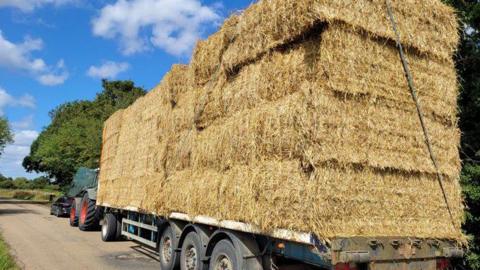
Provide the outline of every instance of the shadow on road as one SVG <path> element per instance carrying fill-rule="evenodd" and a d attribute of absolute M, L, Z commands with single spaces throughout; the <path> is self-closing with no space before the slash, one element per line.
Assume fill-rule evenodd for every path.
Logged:
<path fill-rule="evenodd" d="M 152 249 L 139 245 L 135 246 L 133 246 L 130 248 L 137 252 L 142 254 L 158 262 L 159 262 L 158 254 Z"/>
<path fill-rule="evenodd" d="M 43 205 L 47 205 L 51 202 L 47 201 L 40 201 L 24 200 L 10 199 L 0 198 L 0 204 L 17 204 L 15 205 L 22 204 L 28 204 Z"/>
<path fill-rule="evenodd" d="M 10 215 L 25 214 L 29 214 L 31 213 L 38 214 L 38 212 L 32 210 L 26 209 L 0 209 L 0 215 Z"/>

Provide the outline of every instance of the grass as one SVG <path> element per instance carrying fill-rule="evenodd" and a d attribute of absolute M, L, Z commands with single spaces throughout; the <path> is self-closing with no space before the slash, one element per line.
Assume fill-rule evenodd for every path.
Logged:
<path fill-rule="evenodd" d="M 2 270 L 19 269 L 11 255 L 10 255 L 8 246 L 6 244 L 2 238 L 0 236 L 0 270 Z"/>
<path fill-rule="evenodd" d="M 52 196 L 57 197 L 62 193 L 58 191 L 54 191 L 32 190 L 18 190 L 0 189 L 0 197 L 3 198 L 7 198 L 23 200 L 30 200 L 37 201 L 48 200 L 50 199 L 50 195 L 54 195 Z"/>

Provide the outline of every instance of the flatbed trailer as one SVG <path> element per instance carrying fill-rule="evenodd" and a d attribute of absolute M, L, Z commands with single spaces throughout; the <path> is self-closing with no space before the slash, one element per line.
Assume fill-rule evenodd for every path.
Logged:
<path fill-rule="evenodd" d="M 434 269 L 444 270 L 453 269 L 463 255 L 463 250 L 455 241 L 438 239 L 427 239 L 400 237 L 341 237 L 327 241 L 309 233 L 296 232 L 288 230 L 275 230 L 267 234 L 253 225 L 235 221 L 221 220 L 205 216 L 192 217 L 183 213 L 172 213 L 166 217 L 151 213 L 145 213 L 134 207 L 114 208 L 107 204 L 100 204 L 103 215 L 102 224 L 102 240 L 107 241 L 114 241 L 123 236 L 155 250 L 159 253 L 160 269 L 164 270 L 179 269 L 183 270 L 212 269 L 246 270 L 295 269 L 333 269 L 337 270 L 370 269 L 374 270 L 393 269 L 425 270 Z"/>

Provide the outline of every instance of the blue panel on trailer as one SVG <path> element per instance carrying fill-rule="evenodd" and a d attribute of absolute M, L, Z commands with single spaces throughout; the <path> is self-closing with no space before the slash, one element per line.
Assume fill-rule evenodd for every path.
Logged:
<path fill-rule="evenodd" d="M 290 242 L 286 242 L 284 248 L 282 250 L 277 249 L 285 258 L 292 259 L 304 262 L 313 265 L 324 268 L 330 268 L 332 267 L 330 258 L 328 257 L 327 252 L 328 248 L 322 245 L 317 247 L 309 246 L 304 245 Z"/>

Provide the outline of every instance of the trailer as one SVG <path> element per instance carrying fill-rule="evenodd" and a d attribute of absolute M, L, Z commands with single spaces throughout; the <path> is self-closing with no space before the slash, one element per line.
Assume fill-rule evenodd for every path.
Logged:
<path fill-rule="evenodd" d="M 362 237 L 338 238 L 328 242 L 312 234 L 285 230 L 276 230 L 267 235 L 253 225 L 236 221 L 220 220 L 206 216 L 189 216 L 183 213 L 172 213 L 168 217 L 156 215 L 155 213 L 143 213 L 134 207 L 119 208 L 111 208 L 108 204 L 98 205 L 102 212 L 101 235 L 103 241 L 115 241 L 123 237 L 139 243 L 157 251 L 159 255 L 160 269 L 165 270 L 179 269 L 183 270 L 218 269 L 238 270 L 311 269 L 359 270 L 364 269 L 399 269 L 420 270 L 433 269 L 442 270 L 453 269 L 463 257 L 463 249 L 454 241 L 446 239 L 420 239 L 401 237 L 396 238 L 388 237 L 368 238 Z"/>
<path fill-rule="evenodd" d="M 275 270 L 279 269 L 392 270 L 445 270 L 454 268 L 462 256 L 466 239 L 461 230 L 464 209 L 458 180 L 461 168 L 458 146 L 460 132 L 456 124 L 458 84 L 452 56 L 458 42 L 455 13 L 439 1 L 422 1 L 430 7 L 425 9 L 416 1 L 370 1 L 269 0 L 257 2 L 240 14 L 233 14 L 214 35 L 198 43 L 189 65 L 175 65 L 158 86 L 127 108 L 115 112 L 104 124 L 97 207 L 101 220 L 101 236 L 104 241 L 115 241 L 123 236 L 158 251 L 161 270 Z"/>

